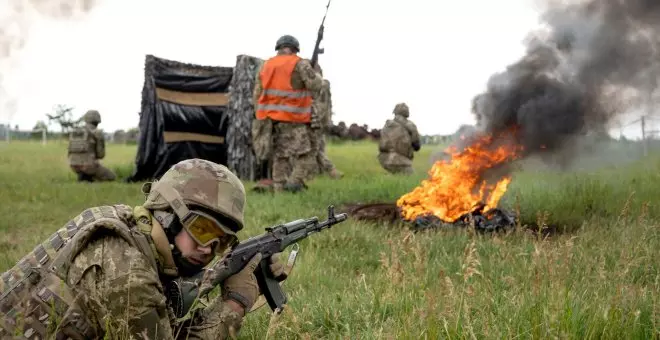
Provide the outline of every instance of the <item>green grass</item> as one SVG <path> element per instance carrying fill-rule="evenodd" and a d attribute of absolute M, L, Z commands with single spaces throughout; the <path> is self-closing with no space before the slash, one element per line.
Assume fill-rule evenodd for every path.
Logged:
<path fill-rule="evenodd" d="M 548 238 L 521 231 L 495 237 L 479 235 L 464 230 L 438 231 L 413 234 L 400 227 L 349 221 L 302 241 L 297 265 L 284 286 L 291 302 L 285 312 L 272 320 L 267 305 L 247 316 L 241 336 L 247 339 L 282 338 L 330 338 L 373 339 L 377 338 L 614 339 L 660 339 L 660 208 L 656 202 L 660 187 L 660 157 L 655 157 L 589 172 L 563 173 L 540 170 L 517 172 L 501 203 L 505 207 L 519 210 L 525 223 L 536 223 L 538 219 L 566 230 Z M 0 143 L 0 264 L 0 270 L 6 270 L 35 245 L 88 206 L 117 203 L 141 204 L 140 184 L 112 183 L 78 184 L 66 165 L 65 144 L 12 143 Z M 415 187 L 426 175 L 433 147 L 424 147 L 415 160 L 416 173 L 409 177 L 388 175 L 378 164 L 374 142 L 329 144 L 328 155 L 347 176 L 338 181 L 322 177 L 310 183 L 311 190 L 302 194 L 262 195 L 249 193 L 244 238 L 258 234 L 268 225 L 316 215 L 323 219 L 327 205 L 354 202 L 392 201 Z M 124 178 L 131 173 L 136 146 L 110 145 L 104 162 Z M 248 191 L 254 183 L 245 183 Z"/>

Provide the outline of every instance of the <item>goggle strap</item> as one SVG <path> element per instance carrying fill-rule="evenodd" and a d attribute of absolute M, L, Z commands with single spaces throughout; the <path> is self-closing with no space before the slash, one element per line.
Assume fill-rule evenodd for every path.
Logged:
<path fill-rule="evenodd" d="M 169 204 L 175 213 L 179 218 L 182 224 L 186 225 L 189 219 L 194 216 L 190 211 L 183 201 L 179 194 L 171 186 L 170 185 L 158 185 L 157 191 Z"/>

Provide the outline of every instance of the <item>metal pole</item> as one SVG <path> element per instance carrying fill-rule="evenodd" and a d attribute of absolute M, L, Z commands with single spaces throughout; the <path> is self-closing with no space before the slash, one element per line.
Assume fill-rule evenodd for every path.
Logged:
<path fill-rule="evenodd" d="M 644 156 L 647 156 L 648 152 L 647 148 L 647 144 L 645 130 L 645 116 L 642 116 L 641 121 L 642 135 L 643 153 Z"/>

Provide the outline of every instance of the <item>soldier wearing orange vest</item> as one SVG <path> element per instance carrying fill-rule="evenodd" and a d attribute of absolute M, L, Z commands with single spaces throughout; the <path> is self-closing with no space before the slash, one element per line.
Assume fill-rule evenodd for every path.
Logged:
<path fill-rule="evenodd" d="M 286 190 L 295 192 L 306 188 L 304 180 L 307 176 L 309 165 L 316 163 L 316 141 L 310 125 L 312 118 L 312 93 L 319 91 L 322 87 L 323 79 L 317 70 L 313 68 L 310 62 L 297 55 L 299 51 L 299 42 L 294 36 L 284 35 L 277 40 L 275 48 L 277 54 L 263 63 L 255 80 L 254 100 L 257 120 L 262 122 L 268 120 L 272 121 L 272 170 L 273 190 L 278 191 Z"/>

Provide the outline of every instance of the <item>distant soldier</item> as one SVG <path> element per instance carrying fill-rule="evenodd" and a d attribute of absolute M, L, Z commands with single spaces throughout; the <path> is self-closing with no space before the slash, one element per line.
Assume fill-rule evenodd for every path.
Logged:
<path fill-rule="evenodd" d="M 261 294 L 254 272 L 263 255 L 258 252 L 243 269 L 219 283 L 220 293 L 215 297 L 202 297 L 186 317 L 180 308 L 180 299 L 191 301 L 196 298 L 195 291 L 183 291 L 184 296 L 176 295 L 173 282 L 182 278 L 186 280 L 202 271 L 216 256 L 220 256 L 238 242 L 237 234 L 244 226 L 245 189 L 241 181 L 225 166 L 201 159 L 188 159 L 173 165 L 158 181 L 144 185 L 141 190 L 147 198 L 141 205 L 131 206 L 120 204 L 90 207 L 72 219 L 0 277 L 0 339 L 225 339 L 237 336 L 247 313 L 252 310 Z M 270 275 L 280 281 L 286 279 L 288 274 L 277 253 L 268 258 Z"/>
<path fill-rule="evenodd" d="M 100 164 L 99 160 L 105 158 L 105 138 L 102 131 L 97 128 L 101 121 L 101 117 L 98 111 L 94 110 L 88 110 L 83 117 L 86 126 L 81 127 L 76 127 L 70 134 L 69 139 L 68 154 L 69 164 L 71 168 L 78 176 L 78 181 L 86 181 L 90 182 L 101 181 L 112 181 L 116 179 L 115 173 Z"/>
<path fill-rule="evenodd" d="M 312 107 L 313 111 L 312 116 L 312 126 L 316 140 L 317 151 L 316 154 L 316 163 L 314 169 L 310 175 L 318 173 L 327 173 L 330 177 L 335 179 L 343 177 L 343 173 L 337 170 L 332 162 L 327 156 L 325 152 L 325 134 L 330 131 L 332 124 L 332 103 L 330 86 L 330 82 L 324 78 L 321 90 L 315 93 Z M 316 69 L 321 76 L 323 76 L 321 67 L 317 63 Z"/>
<path fill-rule="evenodd" d="M 419 134 L 416 126 L 412 121 L 408 120 L 409 114 L 409 107 L 404 103 L 400 103 L 395 106 L 393 111 L 395 118 L 391 120 L 387 120 L 381 132 L 381 136 L 379 142 L 379 150 L 378 159 L 382 167 L 390 173 L 397 173 L 410 174 L 413 172 L 412 165 L 413 156 L 415 151 L 419 151 L 421 147 Z"/>
<path fill-rule="evenodd" d="M 322 78 L 313 68 L 309 61 L 303 59 L 297 55 L 299 51 L 299 42 L 294 36 L 284 35 L 277 40 L 276 45 L 277 55 L 264 62 L 257 74 L 255 82 L 254 97 L 256 112 L 255 126 L 267 126 L 266 121 L 272 121 L 272 140 L 268 133 L 261 134 L 267 136 L 268 142 L 272 141 L 272 170 L 273 190 L 278 191 L 284 190 L 294 192 L 307 188 L 305 182 L 310 165 L 316 162 L 316 148 L 312 130 L 310 126 L 312 115 L 312 93 L 320 90 L 322 85 Z"/>

